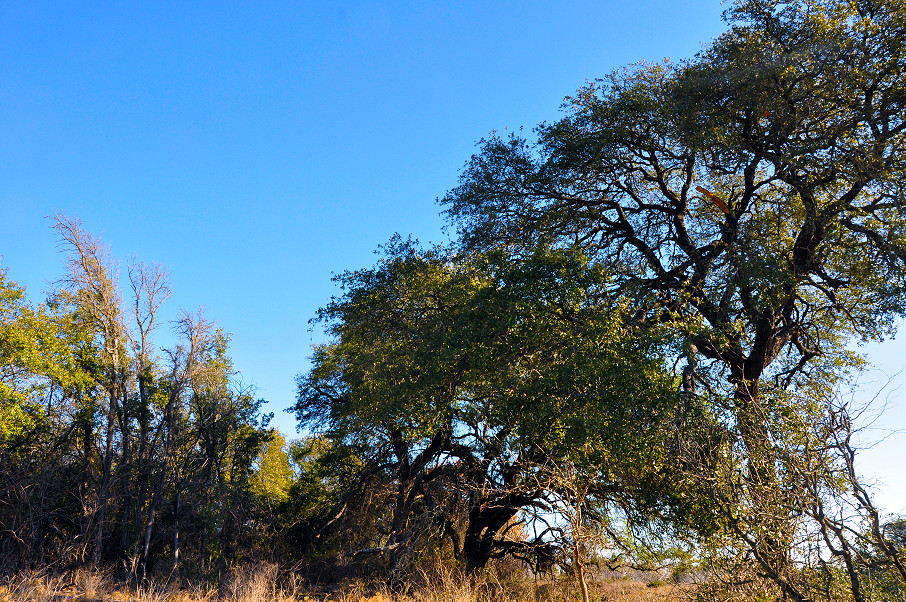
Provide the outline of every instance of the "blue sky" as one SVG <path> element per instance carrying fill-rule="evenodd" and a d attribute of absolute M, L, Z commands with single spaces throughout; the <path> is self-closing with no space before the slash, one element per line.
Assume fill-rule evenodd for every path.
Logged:
<path fill-rule="evenodd" d="M 294 432 L 292 417 L 282 411 L 294 401 L 294 375 L 305 370 L 311 345 L 321 339 L 307 322 L 335 291 L 330 274 L 373 264 L 373 250 L 396 232 L 430 241 L 444 240 L 436 198 L 451 188 L 477 140 L 494 130 L 515 129 L 558 118 L 561 101 L 585 82 L 632 62 L 689 57 L 724 29 L 718 0 L 676 2 L 641 0 L 633 2 L 185 2 L 0 2 L 0 253 L 4 267 L 37 298 L 62 271 L 63 264 L 46 216 L 55 211 L 79 218 L 124 261 L 133 255 L 169 266 L 173 290 L 164 318 L 200 306 L 233 336 L 232 354 L 245 382 L 256 385 L 282 431 Z M 906 457 L 904 435 L 893 436 L 866 457 L 866 471 L 888 480 L 888 506 L 906 507 L 899 458 Z M 871 353 L 888 373 L 903 369 L 906 348 L 900 342 L 873 347 Z M 906 428 L 904 404 L 893 397 L 882 426 Z"/>

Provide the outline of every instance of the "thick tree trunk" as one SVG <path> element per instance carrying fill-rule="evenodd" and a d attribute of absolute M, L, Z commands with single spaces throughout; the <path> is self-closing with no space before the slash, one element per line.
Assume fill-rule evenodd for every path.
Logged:
<path fill-rule="evenodd" d="M 809 598 L 803 595 L 794 583 L 792 578 L 795 572 L 790 554 L 792 543 L 789 539 L 795 529 L 784 509 L 788 507 L 780 477 L 777 473 L 777 457 L 772 445 L 771 433 L 766 422 L 770 409 L 765 407 L 759 386 L 763 368 L 753 371 L 750 365 L 738 371 L 747 377 L 737 378 L 735 397 L 737 426 L 746 451 L 747 469 L 744 480 L 745 494 L 749 499 L 750 508 L 748 519 L 753 523 L 749 530 L 756 533 L 750 541 L 750 548 L 763 573 L 777 584 L 784 593 L 785 598 L 799 602 L 808 602 Z"/>
<path fill-rule="evenodd" d="M 507 505 L 501 500 L 485 500 L 484 503 L 470 511 L 466 531 L 463 540 L 463 555 L 466 561 L 466 573 L 473 574 L 484 567 L 491 558 L 497 543 L 497 536 L 502 528 L 518 514 L 519 508 Z"/>
<path fill-rule="evenodd" d="M 402 585 L 405 561 L 411 552 L 411 546 L 419 534 L 420 525 L 412 525 L 415 503 L 419 493 L 423 493 L 425 484 L 434 478 L 438 472 L 427 469 L 437 455 L 449 442 L 449 434 L 445 431 L 440 431 L 434 435 L 428 445 L 414 458 L 410 460 L 410 449 L 401 432 L 397 430 L 391 430 L 391 441 L 397 461 L 397 489 L 391 526 L 391 533 L 387 544 L 390 549 L 388 560 L 388 586 L 395 591 Z"/>

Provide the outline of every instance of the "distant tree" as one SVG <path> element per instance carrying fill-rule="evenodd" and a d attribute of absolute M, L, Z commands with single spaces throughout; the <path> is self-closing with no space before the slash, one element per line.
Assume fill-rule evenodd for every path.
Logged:
<path fill-rule="evenodd" d="M 121 428 L 125 423 L 123 416 L 126 402 L 129 362 L 126 349 L 128 342 L 122 307 L 121 295 L 117 283 L 117 264 L 103 244 L 84 230 L 79 221 L 58 214 L 52 219 L 61 243 L 66 250 L 67 273 L 62 282 L 60 297 L 71 305 L 77 317 L 94 338 L 99 366 L 98 384 L 103 393 L 102 405 L 106 418 L 100 429 L 104 444 L 101 458 L 102 470 L 96 482 L 96 496 L 90 505 L 92 536 L 92 563 L 97 567 L 102 560 L 108 519 L 107 512 L 114 482 L 114 464 L 117 417 Z"/>
<path fill-rule="evenodd" d="M 128 264 L 127 271 L 131 292 L 131 316 L 132 328 L 128 329 L 134 385 L 130 397 L 130 402 L 125 405 L 121 421 L 124 469 L 122 473 L 124 492 L 122 515 L 121 549 L 130 550 L 133 558 L 139 556 L 143 517 L 150 486 L 150 474 L 154 445 L 152 428 L 155 415 L 154 398 L 162 392 L 156 387 L 159 368 L 156 364 L 153 336 L 159 322 L 158 313 L 162 304 L 170 295 L 169 281 L 167 271 L 159 265 L 134 260 Z M 137 422 L 137 434 L 133 433 L 132 422 Z"/>
<path fill-rule="evenodd" d="M 264 443 L 258 455 L 255 472 L 252 476 L 252 489 L 269 506 L 275 506 L 286 500 L 294 476 L 287 450 L 287 444 L 284 436 L 277 431 L 273 431 L 271 438 Z"/>
<path fill-rule="evenodd" d="M 78 457 L 78 451 L 90 445 L 95 403 L 90 393 L 95 375 L 90 358 L 95 351 L 88 336 L 69 312 L 57 305 L 33 305 L 25 298 L 25 289 L 10 280 L 4 270 L 0 270 L 0 525 L 4 526 L 0 539 L 0 572 L 57 561 L 73 552 L 71 536 L 82 532 L 78 525 L 82 507 L 74 495 L 83 485 L 84 463 Z M 55 427 L 65 421 L 70 427 L 62 431 Z"/>

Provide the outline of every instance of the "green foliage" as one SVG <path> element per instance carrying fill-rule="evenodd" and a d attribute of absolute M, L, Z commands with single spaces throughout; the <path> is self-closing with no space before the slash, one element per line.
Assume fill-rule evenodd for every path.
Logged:
<path fill-rule="evenodd" d="M 24 289 L 8 278 L 5 270 L 0 269 L 0 444 L 20 436 L 44 419 L 44 404 L 48 399 L 53 386 L 68 389 L 84 389 L 91 385 L 91 377 L 82 365 L 81 356 L 90 352 L 89 345 L 69 314 L 59 311 L 50 310 L 44 305 L 33 307 L 26 301 Z"/>
<path fill-rule="evenodd" d="M 256 469 L 252 477 L 251 485 L 252 489 L 267 505 L 274 506 L 286 500 L 294 476 L 287 450 L 286 441 L 282 434 L 276 431 L 272 433 L 271 438 L 264 443 L 258 456 Z"/>
<path fill-rule="evenodd" d="M 467 248 L 531 247 L 541 240 L 564 246 L 578 245 L 595 261 L 603 265 L 624 297 L 651 319 L 663 319 L 668 310 L 680 334 L 692 337 L 701 356 L 730 366 L 730 380 L 759 380 L 764 376 L 815 382 L 832 378 L 853 361 L 844 346 L 851 337 L 876 338 L 888 334 L 904 303 L 904 223 L 900 208 L 904 136 L 899 108 L 904 86 L 898 72 L 902 11 L 895 3 L 740 3 L 727 16 L 742 20 L 696 58 L 678 65 L 644 65 L 614 74 L 581 90 L 570 102 L 566 118 L 541 127 L 537 144 L 517 137 L 486 140 L 445 202 Z M 726 213 L 699 186 L 724 200 Z"/>
<path fill-rule="evenodd" d="M 509 542 L 506 534 L 519 514 L 540 517 L 555 489 L 546 466 L 567 460 L 579 467 L 576 479 L 593 469 L 596 481 L 589 496 L 603 517 L 619 507 L 621 519 L 667 514 L 688 528 L 711 530 L 706 505 L 695 501 L 674 477 L 668 456 L 678 399 L 676 374 L 665 366 L 665 352 L 673 345 L 658 326 L 634 326 L 624 304 L 611 300 L 609 275 L 579 250 L 538 247 L 519 257 L 502 252 L 456 254 L 440 248 L 426 250 L 395 240 L 385 249 L 387 255 L 376 268 L 341 275 L 344 294 L 321 311 L 335 339 L 316 350 L 312 371 L 299 379 L 299 400 L 294 409 L 301 422 L 337 443 L 359 448 L 363 474 L 383 471 L 396 493 L 387 492 L 392 513 L 374 520 L 387 522 L 390 538 L 371 542 L 370 547 L 395 546 L 397 541 L 413 542 L 436 528 L 456 532 L 454 548 L 472 569 L 482 566 L 491 554 L 550 547 L 550 541 Z M 415 492 L 428 488 L 424 506 L 413 501 Z"/>
<path fill-rule="evenodd" d="M 303 424 L 330 429 L 338 437 L 401 427 L 412 437 L 425 437 L 456 420 L 490 425 L 513 424 L 516 435 L 553 451 L 563 446 L 594 447 L 601 432 L 612 433 L 614 443 L 625 447 L 617 456 L 645 443 L 624 435 L 627 423 L 643 425 L 658 414 L 656 408 L 628 404 L 629 394 L 650 400 L 650 406 L 672 397 L 676 382 L 663 370 L 657 333 L 629 330 L 620 307 L 602 302 L 607 283 L 600 271 L 589 267 L 580 253 L 542 249 L 518 264 L 498 255 L 459 258 L 436 250 L 422 252 L 406 244 L 375 269 L 346 274 L 341 278 L 348 293 L 323 310 L 322 319 L 330 320 L 335 342 L 317 349 L 312 373 L 300 381 L 300 400 L 295 409 Z"/>
<path fill-rule="evenodd" d="M 877 524 L 877 514 L 855 475 L 847 409 L 834 401 L 835 388 L 863 364 L 847 347 L 853 341 L 887 337 L 906 308 L 906 200 L 903 185 L 906 152 L 905 83 L 902 72 L 906 10 L 901 2 L 770 2 L 739 0 L 725 14 L 731 28 L 693 59 L 675 64 L 638 65 L 588 85 L 568 101 L 566 117 L 538 128 L 535 142 L 516 135 L 486 139 L 444 201 L 464 254 L 495 253 L 524 258 L 540 246 L 582 254 L 606 276 L 607 303 L 622 307 L 635 329 L 656 329 L 667 340 L 661 365 L 682 367 L 675 446 L 664 449 L 681 476 L 670 490 L 684 492 L 686 516 L 708 515 L 707 525 L 720 525 L 750 570 L 764 576 L 779 595 L 792 599 L 834 598 L 810 582 L 811 546 L 840 546 L 833 555 L 854 599 L 861 597 L 851 524 L 815 509 L 840 508 L 849 490 L 856 515 Z"/>

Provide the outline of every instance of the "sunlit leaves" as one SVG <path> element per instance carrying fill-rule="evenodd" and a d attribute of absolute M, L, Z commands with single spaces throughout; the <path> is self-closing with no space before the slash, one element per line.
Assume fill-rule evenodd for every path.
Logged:
<path fill-rule="evenodd" d="M 88 387 L 92 381 L 81 360 L 83 353 L 90 350 L 89 342 L 70 314 L 58 309 L 50 309 L 45 305 L 34 306 L 25 299 L 25 290 L 9 279 L 5 271 L 0 269 L 0 441 L 4 441 L 32 427 L 41 419 L 52 388 L 75 389 Z"/>

